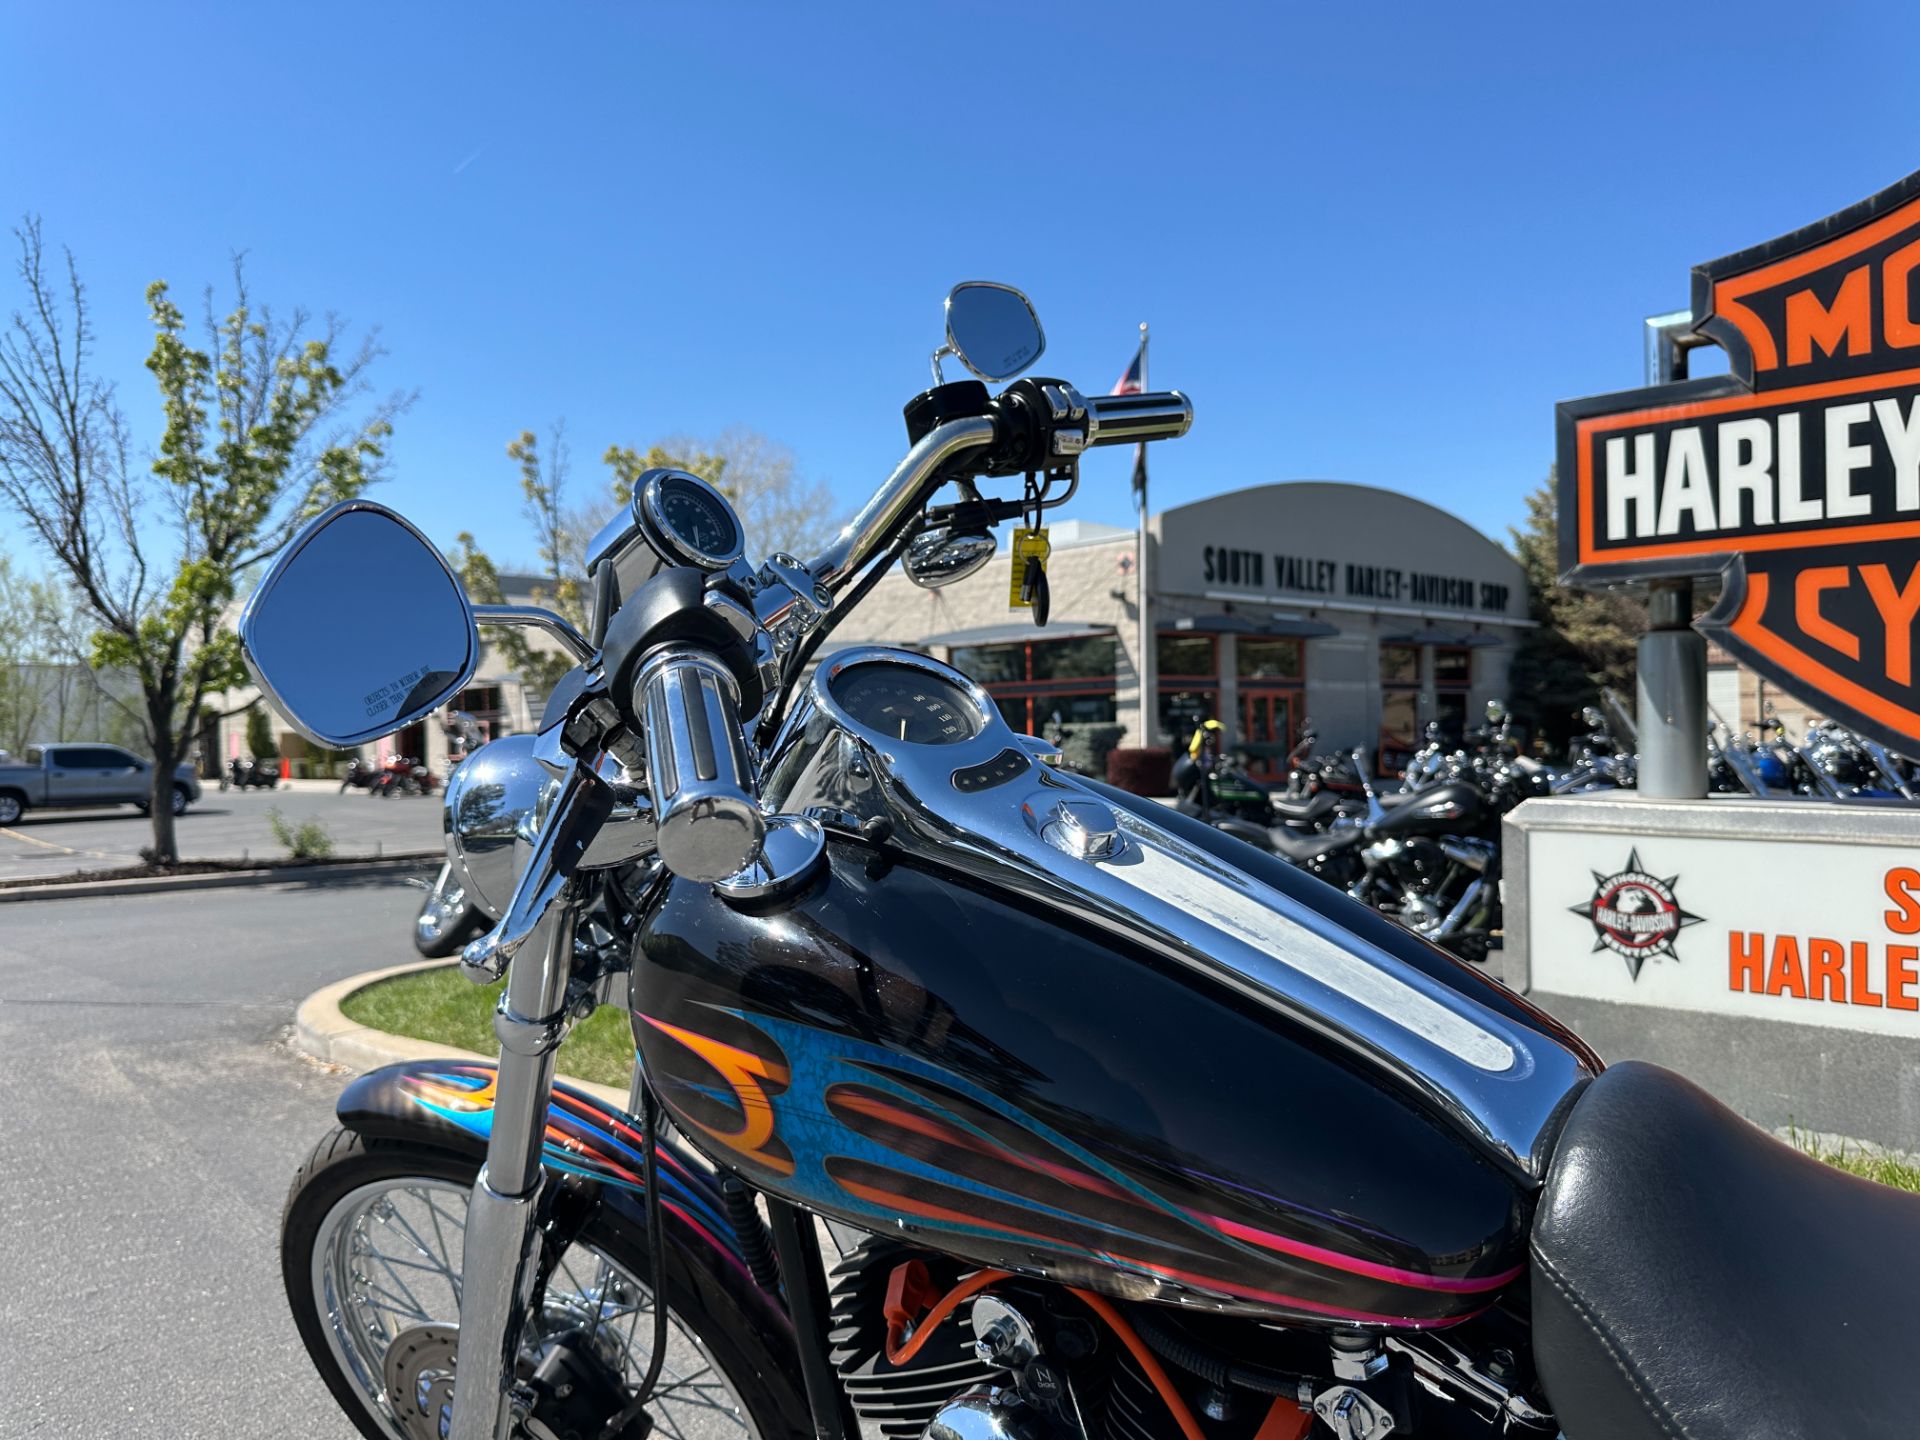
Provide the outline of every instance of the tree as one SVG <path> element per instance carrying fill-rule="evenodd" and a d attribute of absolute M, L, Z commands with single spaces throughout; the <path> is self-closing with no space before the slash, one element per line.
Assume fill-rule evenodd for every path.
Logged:
<path fill-rule="evenodd" d="M 216 317 L 212 287 L 205 293 L 200 345 L 189 341 L 187 320 L 163 280 L 152 283 L 145 298 L 156 337 L 146 365 L 158 385 L 164 421 L 157 450 L 144 466 L 136 462 L 114 384 L 95 371 L 89 301 L 70 251 L 58 274 L 50 272 L 37 219 L 16 230 L 24 303 L 0 341 L 0 491 L 72 589 L 93 630 L 91 660 L 96 669 L 122 669 L 137 681 L 143 737 L 154 761 L 152 860 L 169 865 L 179 858 L 170 803 L 173 772 L 193 737 L 207 695 L 246 681 L 236 635 L 221 626 L 243 575 L 286 543 L 306 519 L 382 477 L 391 422 L 409 397 L 392 395 L 352 420 L 345 415 L 366 392 L 365 374 L 379 354 L 370 336 L 346 354 L 342 322 L 329 318 L 316 332 L 307 313 L 296 311 L 284 321 L 252 302 L 239 258 L 233 264 L 231 309 Z"/>
<path fill-rule="evenodd" d="M 36 740 L 67 738 L 47 731 L 47 725 L 59 695 L 58 652 L 54 618 L 60 609 L 57 588 L 44 581 L 18 572 L 10 556 L 0 552 L 0 749 L 17 753 Z"/>
<path fill-rule="evenodd" d="M 740 514 L 750 551 L 760 555 L 781 550 L 806 558 L 821 548 L 833 532 L 833 500 L 824 485 L 801 478 L 792 451 L 758 432 L 736 425 L 709 441 L 674 435 L 642 452 L 619 446 L 610 446 L 602 458 L 612 471 L 611 494 L 614 507 L 627 504 L 640 475 L 650 468 L 680 468 L 701 477 L 725 494 Z"/>
<path fill-rule="evenodd" d="M 1555 471 L 1550 469 L 1548 481 L 1526 498 L 1528 517 L 1524 528 L 1509 528 L 1514 552 L 1525 572 L 1530 590 L 1530 616 L 1539 626 L 1524 633 L 1511 666 L 1509 684 L 1515 718 L 1556 747 L 1564 745 L 1579 725 L 1579 709 L 1598 700 L 1602 686 L 1630 695 L 1634 688 L 1638 637 L 1646 630 L 1645 608 L 1624 589 L 1578 590 L 1559 584 Z"/>

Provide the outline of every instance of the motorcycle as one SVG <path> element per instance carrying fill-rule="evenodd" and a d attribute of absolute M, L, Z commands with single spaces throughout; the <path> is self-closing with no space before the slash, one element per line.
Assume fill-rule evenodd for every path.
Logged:
<path fill-rule="evenodd" d="M 343 794 L 350 789 L 371 790 L 385 774 L 384 768 L 356 756 L 349 760 L 338 791 Z"/>
<path fill-rule="evenodd" d="M 416 949 L 424 958 L 439 959 L 453 955 L 492 926 L 492 919 L 478 903 L 468 897 L 465 887 L 450 861 L 442 865 L 422 904 L 414 922 L 412 938 Z"/>
<path fill-rule="evenodd" d="M 226 773 L 221 782 L 221 789 L 276 788 L 279 782 L 279 773 L 276 765 L 249 757 L 244 759 L 236 756 L 231 759 Z"/>
<path fill-rule="evenodd" d="M 1608 1068 L 1562 1024 L 1365 907 L 1183 815 L 1046 762 L 966 675 L 924 655 L 875 645 L 812 655 L 894 562 L 929 587 L 986 563 L 983 522 L 1039 515 L 1074 491 L 1084 450 L 1181 436 L 1193 412 L 1178 392 L 1087 398 L 1061 380 L 1015 378 L 1041 353 L 1039 326 L 1019 292 L 969 283 L 949 296 L 947 354 L 990 382 L 939 383 L 907 405 L 908 453 L 820 554 L 744 563 L 740 522 L 722 494 L 685 471 L 651 470 L 593 546 L 590 632 L 524 607 L 472 607 L 430 541 L 378 504 L 344 501 L 302 531 L 250 600 L 241 628 L 249 666 L 305 733 L 338 747 L 389 734 L 459 691 L 479 661 L 475 623 L 539 624 L 580 662 L 550 696 L 539 735 L 491 744 L 460 766 L 446 799 L 452 865 L 497 925 L 461 952 L 469 976 L 504 980 L 499 1063 L 404 1063 L 355 1079 L 289 1196 L 281 1257 L 298 1331 L 336 1400 L 370 1438 L 731 1434 L 835 1440 L 1298 1440 L 1302 1437 L 1891 1433 L 1920 1404 L 1920 1377 L 1865 1338 L 1903 1334 L 1920 1268 L 1920 1203 L 1825 1168 L 1749 1126 L 1679 1077 L 1642 1063 Z M 640 1062 L 626 1107 L 553 1080 L 554 1047 L 599 1002 L 629 1011 Z M 829 1274 L 818 1218 L 848 1239 Z"/>
<path fill-rule="evenodd" d="M 385 799 L 397 793 L 405 795 L 429 795 L 436 789 L 440 780 L 431 769 L 413 757 L 396 756 L 389 761 L 371 787 L 370 793 Z"/>

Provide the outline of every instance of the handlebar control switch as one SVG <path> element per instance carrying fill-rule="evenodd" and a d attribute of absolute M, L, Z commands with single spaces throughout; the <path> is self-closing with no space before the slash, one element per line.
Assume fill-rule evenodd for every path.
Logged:
<path fill-rule="evenodd" d="M 756 803 L 738 715 L 738 686 L 731 670 L 711 656 L 686 647 L 668 647 L 649 656 L 642 664 L 635 687 L 635 708 L 645 724 L 649 784 L 654 801 L 659 859 L 674 875 L 700 883 L 712 883 L 740 873 L 758 856 L 765 831 L 765 821 Z"/>

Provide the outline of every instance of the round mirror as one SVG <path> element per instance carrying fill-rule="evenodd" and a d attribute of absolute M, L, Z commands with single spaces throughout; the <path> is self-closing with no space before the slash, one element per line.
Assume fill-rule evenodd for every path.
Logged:
<path fill-rule="evenodd" d="M 946 300 L 947 348 L 978 378 L 996 382 L 1012 378 L 1031 366 L 1045 350 L 1044 334 L 1032 305 L 1020 290 L 993 282 L 966 282 L 953 288 Z"/>
<path fill-rule="evenodd" d="M 371 501 L 348 501 L 323 513 L 294 539 L 249 601 L 239 627 L 247 667 L 273 705 L 307 738 L 333 748 L 349 748 L 399 730 L 442 705 L 465 686 L 479 664 L 479 644 L 472 611 L 464 591 L 437 550 L 404 519 Z"/>

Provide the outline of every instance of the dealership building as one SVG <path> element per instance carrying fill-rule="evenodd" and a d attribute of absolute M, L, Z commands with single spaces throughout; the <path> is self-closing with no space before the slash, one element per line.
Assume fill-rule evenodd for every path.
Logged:
<path fill-rule="evenodd" d="M 1010 609 L 1007 552 L 968 579 L 938 590 L 919 589 L 897 570 L 833 633 L 832 646 L 881 642 L 914 646 L 949 660 L 988 688 L 1014 728 L 1039 733 L 1057 716 L 1066 725 L 1112 722 L 1126 727 L 1121 745 L 1184 744 L 1200 719 L 1213 717 L 1268 775 L 1311 718 L 1321 748 L 1367 746 L 1387 768 L 1398 766 L 1431 720 L 1457 734 L 1493 699 L 1507 699 L 1510 658 L 1529 622 L 1527 583 L 1515 558 L 1462 520 L 1402 493 L 1329 481 L 1296 481 L 1237 490 L 1166 511 L 1148 521 L 1150 602 L 1157 662 L 1154 734 L 1139 733 L 1139 560 L 1135 531 L 1074 521 L 1051 527 L 1050 624 L 1036 629 L 1027 611 Z"/>

